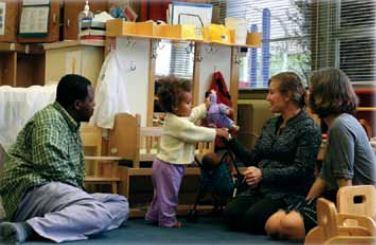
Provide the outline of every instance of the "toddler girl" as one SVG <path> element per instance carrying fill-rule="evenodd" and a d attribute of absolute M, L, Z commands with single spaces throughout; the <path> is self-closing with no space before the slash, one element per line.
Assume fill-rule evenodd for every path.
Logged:
<path fill-rule="evenodd" d="M 198 106 L 192 109 L 192 97 L 190 80 L 177 78 L 173 76 L 169 76 L 159 80 L 160 87 L 158 91 L 158 97 L 160 106 L 166 113 L 165 121 L 163 127 L 163 132 L 161 137 L 159 153 L 153 163 L 153 168 L 152 179 L 154 187 L 154 196 L 145 218 L 149 222 L 155 223 L 163 227 L 180 227 L 181 223 L 176 220 L 176 208 L 178 201 L 178 195 L 180 186 L 184 173 L 185 165 L 191 164 L 194 160 L 195 143 L 201 141 L 212 141 L 218 136 L 228 138 L 227 130 L 210 128 L 194 125 L 206 116 L 207 109 L 209 105 L 209 101 Z"/>

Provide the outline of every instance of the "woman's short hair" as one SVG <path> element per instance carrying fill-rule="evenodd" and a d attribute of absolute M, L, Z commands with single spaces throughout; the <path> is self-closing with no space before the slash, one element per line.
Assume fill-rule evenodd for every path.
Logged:
<path fill-rule="evenodd" d="M 65 108 L 67 108 L 73 105 L 76 100 L 85 100 L 88 95 L 88 86 L 91 86 L 91 82 L 86 78 L 80 75 L 74 74 L 70 74 L 63 76 L 60 80 L 57 86 L 56 95 L 56 101 Z"/>
<path fill-rule="evenodd" d="M 279 92 L 284 95 L 287 96 L 291 96 L 292 102 L 298 106 L 299 108 L 303 108 L 305 105 L 305 101 L 306 91 L 302 83 L 301 79 L 296 73 L 292 72 L 282 72 L 272 76 L 269 80 L 269 84 L 274 80 L 280 82 L 279 87 Z"/>
<path fill-rule="evenodd" d="M 160 78 L 157 82 L 158 84 L 158 89 L 157 93 L 158 99 L 159 104 L 163 111 L 173 113 L 175 107 L 179 105 L 182 99 L 182 92 L 191 92 L 191 80 L 182 78 L 178 78 L 175 76 L 171 75 Z"/>
<path fill-rule="evenodd" d="M 352 87 L 350 80 L 346 74 L 339 69 L 333 68 L 325 68 L 312 73 L 310 81 L 310 93 L 309 102 L 310 106 L 314 113 L 318 114 L 319 117 L 323 118 L 328 116 L 328 115 L 344 113 L 354 114 L 358 103 L 358 99 Z"/>

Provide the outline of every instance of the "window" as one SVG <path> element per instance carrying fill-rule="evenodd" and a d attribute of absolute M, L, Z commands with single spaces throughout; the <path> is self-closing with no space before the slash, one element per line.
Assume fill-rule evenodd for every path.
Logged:
<path fill-rule="evenodd" d="M 307 82 L 311 71 L 330 66 L 339 68 L 345 71 L 354 83 L 365 83 L 370 84 L 376 80 L 375 51 L 376 38 L 375 33 L 376 1 L 372 0 L 244 0 L 216 0 L 210 2 L 215 6 L 213 14 L 215 21 L 223 24 L 225 17 L 237 17 L 246 19 L 250 30 L 252 25 L 256 25 L 259 32 L 263 32 L 262 27 L 263 11 L 267 8 L 270 12 L 270 30 L 269 55 L 269 67 L 263 63 L 263 48 L 252 49 L 242 60 L 240 71 L 240 88 L 266 88 L 268 79 L 271 75 L 284 71 L 295 71 Z M 193 71 L 193 53 L 186 52 L 186 49 L 169 44 L 169 48 L 164 49 L 164 55 L 158 55 L 156 74 L 171 74 L 191 78 Z M 170 57 L 163 59 L 158 56 Z M 252 66 L 257 68 L 252 70 Z"/>
<path fill-rule="evenodd" d="M 316 13 L 316 25 L 313 26 L 313 33 L 315 33 L 313 40 L 313 69 L 317 69 L 329 66 L 337 67 L 343 70 L 351 79 L 355 83 L 371 83 L 375 81 L 375 13 L 376 3 L 372 0 L 335 0 L 330 1 L 321 1 L 315 4 L 314 7 Z"/>
<path fill-rule="evenodd" d="M 156 67 L 155 71 L 157 76 L 161 76 L 173 74 L 174 75 L 185 78 L 192 79 L 193 73 L 194 46 L 189 46 L 189 42 L 179 42 L 175 43 L 167 42 L 162 41 L 159 46 L 157 50 L 157 54 Z M 216 22 L 224 22 L 225 14 L 225 0 L 214 0 L 210 2 L 213 6 L 213 20 Z"/>
<path fill-rule="evenodd" d="M 192 79 L 193 71 L 194 46 L 191 46 L 189 42 L 173 42 L 162 40 L 159 44 L 157 48 L 156 67 L 156 75 L 157 77 L 161 76 L 172 75 L 183 78 Z"/>
<path fill-rule="evenodd" d="M 277 1 L 269 0 L 228 0 L 226 8 L 226 16 L 245 18 L 251 30 L 251 25 L 257 25 L 257 31 L 262 32 L 263 22 L 263 13 L 267 7 L 270 12 L 270 33 L 269 52 L 264 54 L 269 54 L 269 62 L 264 63 L 262 59 L 263 48 L 254 49 L 250 52 L 248 52 L 242 63 L 240 73 L 240 87 L 251 88 L 266 88 L 268 79 L 272 75 L 284 71 L 294 71 L 306 78 L 310 72 L 311 68 L 310 37 L 310 22 L 311 10 L 308 0 L 292 1 L 294 0 L 281 0 Z M 256 67 L 256 73 L 251 71 L 252 62 Z M 252 52 L 257 53 L 252 56 Z M 264 40 L 263 46 L 266 47 Z"/>

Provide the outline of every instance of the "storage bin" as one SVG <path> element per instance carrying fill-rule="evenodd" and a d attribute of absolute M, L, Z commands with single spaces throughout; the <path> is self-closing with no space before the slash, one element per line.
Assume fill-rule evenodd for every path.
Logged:
<path fill-rule="evenodd" d="M 243 45 L 246 44 L 247 38 L 247 24 L 245 19 L 231 17 L 227 17 L 225 20 L 225 26 L 230 30 L 231 36 L 231 42 L 239 45 Z"/>
<path fill-rule="evenodd" d="M 136 33 L 136 23 L 134 22 L 127 22 L 120 19 L 114 19 L 106 22 L 106 35 L 109 36 L 114 36 L 131 35 L 135 35 Z"/>
<path fill-rule="evenodd" d="M 212 24 L 205 26 L 203 29 L 203 37 L 204 41 L 211 42 L 217 42 L 225 44 L 231 44 L 231 39 L 230 32 L 225 26 L 216 24 Z"/>

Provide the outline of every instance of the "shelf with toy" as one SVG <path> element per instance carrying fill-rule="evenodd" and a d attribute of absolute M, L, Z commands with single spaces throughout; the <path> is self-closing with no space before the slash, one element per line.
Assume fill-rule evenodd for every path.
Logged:
<path fill-rule="evenodd" d="M 223 26 L 213 24 L 206 27 L 202 28 L 202 36 L 200 37 L 195 36 L 195 30 L 194 26 L 186 25 L 157 25 L 153 22 L 128 22 L 116 19 L 115 20 L 111 20 L 106 23 L 106 35 L 109 37 L 120 37 L 141 38 L 176 41 L 182 41 L 221 45 L 235 47 L 258 48 L 261 44 L 261 33 L 248 33 L 247 38 L 247 42 L 244 44 L 236 44 L 232 42 L 231 32 Z"/>

